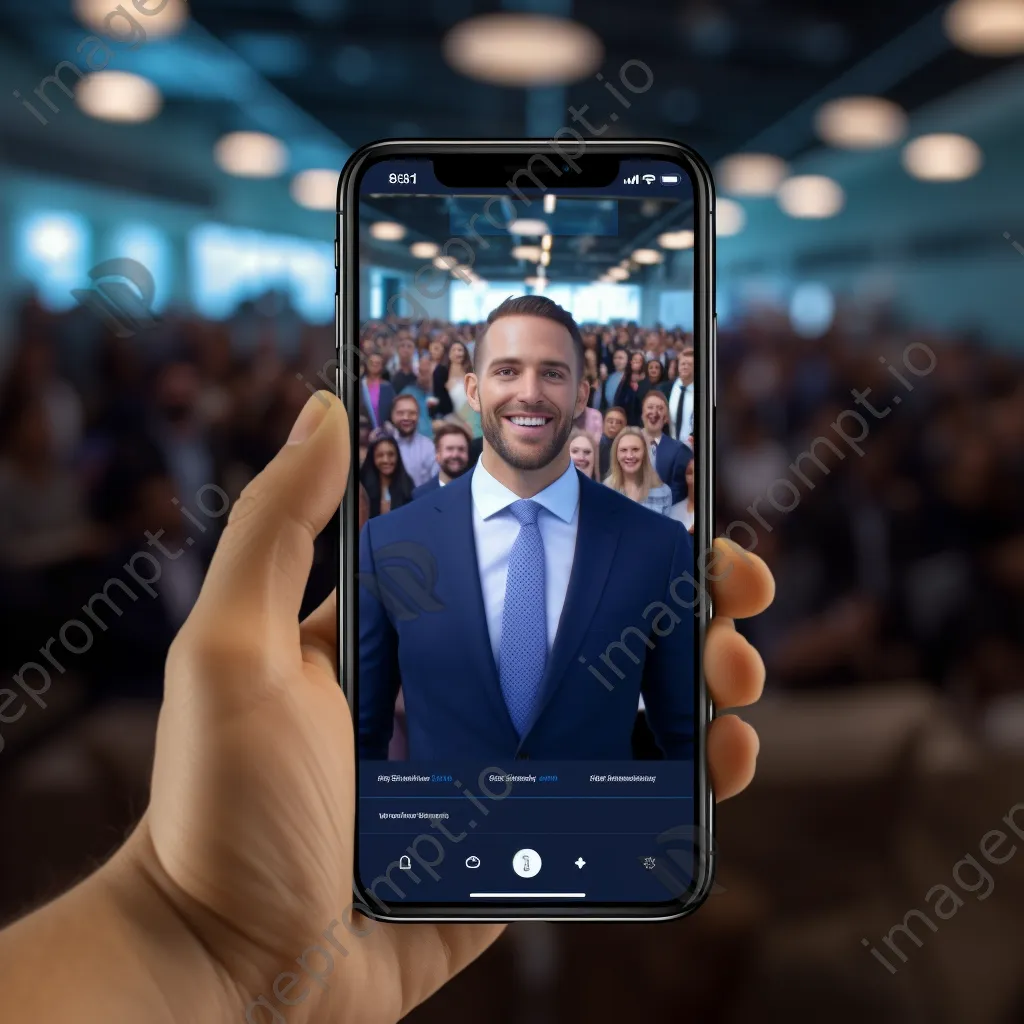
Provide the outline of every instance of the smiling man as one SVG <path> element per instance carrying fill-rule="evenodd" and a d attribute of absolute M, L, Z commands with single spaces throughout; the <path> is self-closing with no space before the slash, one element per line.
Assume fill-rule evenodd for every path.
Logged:
<path fill-rule="evenodd" d="M 648 723 L 667 758 L 693 757 L 694 678 L 693 555 L 690 535 L 670 517 L 656 517 L 616 492 L 582 476 L 571 462 L 567 444 L 574 420 L 587 401 L 582 339 L 571 315 L 549 299 L 535 295 L 508 299 L 491 312 L 475 347 L 474 370 L 464 379 L 468 402 L 481 416 L 484 449 L 474 470 L 412 504 L 367 523 L 360 541 L 359 656 L 357 689 L 361 757 L 386 759 L 399 683 L 403 690 L 410 759 L 630 759 L 638 699 L 643 695 Z"/>

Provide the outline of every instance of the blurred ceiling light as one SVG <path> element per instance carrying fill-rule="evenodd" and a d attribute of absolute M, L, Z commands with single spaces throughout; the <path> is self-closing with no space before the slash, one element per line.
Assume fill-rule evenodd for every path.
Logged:
<path fill-rule="evenodd" d="M 544 288 L 547 282 L 545 278 L 534 276 L 524 279 L 524 284 L 537 290 L 540 290 Z"/>
<path fill-rule="evenodd" d="M 865 96 L 851 96 L 833 100 L 822 105 L 815 114 L 814 123 L 816 132 L 823 141 L 838 148 L 851 149 L 868 149 L 890 145 L 903 137 L 907 128 L 907 117 L 903 109 L 895 103 L 879 97 Z"/>
<path fill-rule="evenodd" d="M 173 35 L 182 30 L 188 18 L 188 4 L 183 0 L 166 0 L 161 8 L 157 6 L 157 0 L 139 0 L 136 8 L 144 17 L 136 15 L 124 15 L 129 19 L 134 16 L 144 27 L 145 35 L 139 34 L 138 38 L 143 41 L 148 38 L 158 38 Z M 73 15 L 86 27 L 98 33 L 103 33 L 115 41 L 132 42 L 120 21 L 115 29 L 111 24 L 115 16 L 121 14 L 121 9 L 110 0 L 73 0 Z"/>
<path fill-rule="evenodd" d="M 467 284 L 472 283 L 474 277 L 470 265 L 461 264 L 457 264 L 451 268 L 451 273 Z"/>
<path fill-rule="evenodd" d="M 1005 56 L 1024 52 L 1024 5 L 1018 0 L 958 0 L 945 11 L 944 28 L 951 41 L 965 51 L 981 56 Z"/>
<path fill-rule="evenodd" d="M 550 251 L 542 251 L 540 257 L 540 261 L 541 265 L 546 267 L 550 265 L 551 255 Z"/>
<path fill-rule="evenodd" d="M 27 233 L 26 242 L 28 250 L 36 257 L 50 263 L 60 262 L 70 256 L 75 247 L 76 238 L 75 231 L 66 218 L 56 215 L 35 219 Z"/>
<path fill-rule="evenodd" d="M 732 236 L 741 232 L 746 222 L 746 215 L 744 209 L 738 202 L 725 198 L 719 198 L 717 202 L 716 217 L 716 236 Z"/>
<path fill-rule="evenodd" d="M 163 102 L 159 89 L 148 79 L 122 71 L 100 71 L 86 76 L 80 80 L 75 90 L 75 98 L 78 106 L 85 114 L 98 119 L 126 123 L 136 123 L 148 121 L 159 113 Z"/>
<path fill-rule="evenodd" d="M 242 177 L 265 178 L 278 176 L 287 166 L 287 150 L 279 139 L 264 133 L 243 131 L 228 134 L 219 139 L 214 148 L 214 156 L 219 166 L 227 173 Z"/>
<path fill-rule="evenodd" d="M 533 245 L 520 245 L 512 248 L 511 253 L 514 259 L 536 262 L 540 259 L 541 251 L 540 247 Z"/>
<path fill-rule="evenodd" d="M 780 158 L 770 154 L 758 153 L 736 154 L 722 160 L 716 168 L 716 177 L 720 185 L 721 191 L 735 195 L 750 196 L 772 196 L 788 172 L 786 163 Z"/>
<path fill-rule="evenodd" d="M 662 262 L 664 256 L 660 252 L 654 249 L 644 248 L 634 250 L 631 255 L 631 259 L 638 264 L 647 265 L 652 265 Z"/>
<path fill-rule="evenodd" d="M 439 253 L 439 246 L 435 243 L 427 241 L 414 242 L 410 247 L 410 252 L 413 257 L 420 259 L 431 259 Z"/>
<path fill-rule="evenodd" d="M 402 224 L 390 221 L 377 221 L 370 225 L 369 232 L 372 237 L 378 240 L 385 241 L 399 241 L 405 237 L 406 229 Z"/>
<path fill-rule="evenodd" d="M 843 206 L 845 201 L 844 193 L 840 185 L 832 179 L 821 175 L 800 175 L 789 178 L 779 187 L 778 202 L 783 211 L 794 218 L 809 219 L 827 218 L 837 214 Z"/>
<path fill-rule="evenodd" d="M 598 36 L 586 26 L 566 18 L 526 13 L 495 13 L 473 17 L 454 26 L 445 36 L 442 46 L 446 61 L 457 71 L 473 79 L 504 86 L 540 86 L 572 83 L 590 75 L 599 69 L 604 56 L 604 48 Z"/>
<path fill-rule="evenodd" d="M 690 230 L 684 230 L 665 232 L 657 237 L 657 244 L 665 249 L 685 249 L 692 248 L 694 243 L 694 233 Z"/>
<path fill-rule="evenodd" d="M 628 278 L 629 274 L 628 271 L 621 267 L 616 266 L 609 269 L 606 274 L 608 278 L 614 281 L 622 281 Z"/>
<path fill-rule="evenodd" d="M 432 260 L 433 266 L 439 269 L 453 271 L 459 265 L 457 260 L 451 256 L 439 255 Z"/>
<path fill-rule="evenodd" d="M 919 179 L 931 181 L 957 181 L 969 178 L 978 172 L 983 161 L 981 150 L 975 142 L 966 136 L 954 134 L 937 133 L 918 137 L 907 143 L 902 152 L 903 167 L 913 176 Z"/>
<path fill-rule="evenodd" d="M 543 206 L 543 213 L 550 214 L 554 212 L 556 208 L 556 195 L 549 193 L 544 195 Z"/>
<path fill-rule="evenodd" d="M 519 218 L 509 223 L 508 228 L 509 233 L 525 236 L 542 236 L 548 233 L 549 229 L 547 223 L 539 219 Z"/>
<path fill-rule="evenodd" d="M 542 237 L 541 244 L 541 248 L 546 251 L 550 251 L 552 247 L 553 237 L 551 234 L 546 234 Z"/>
<path fill-rule="evenodd" d="M 328 169 L 308 169 L 298 173 L 293 177 L 290 187 L 291 196 L 299 205 L 312 210 L 334 210 L 337 202 L 339 171 Z"/>
<path fill-rule="evenodd" d="M 485 289 L 487 286 L 487 282 L 483 279 L 478 276 L 474 276 L 471 280 L 471 286 L 475 289 Z"/>

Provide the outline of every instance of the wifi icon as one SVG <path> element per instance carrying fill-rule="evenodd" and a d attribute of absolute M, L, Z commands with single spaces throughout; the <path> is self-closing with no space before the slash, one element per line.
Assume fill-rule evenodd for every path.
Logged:
<path fill-rule="evenodd" d="M 653 174 L 645 174 L 642 176 L 644 183 L 649 184 L 653 183 L 656 179 L 656 176 Z"/>

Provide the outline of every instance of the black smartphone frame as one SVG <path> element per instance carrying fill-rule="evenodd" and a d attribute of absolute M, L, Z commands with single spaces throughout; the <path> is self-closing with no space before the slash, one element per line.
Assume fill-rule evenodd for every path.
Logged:
<path fill-rule="evenodd" d="M 715 195 L 711 169 L 697 152 L 680 142 L 664 139 L 596 139 L 578 143 L 568 157 L 581 167 L 581 173 L 601 177 L 609 160 L 647 158 L 677 162 L 691 182 L 693 203 L 695 393 L 694 397 L 696 510 L 694 534 L 695 574 L 699 586 L 708 591 L 703 566 L 711 556 L 714 525 L 714 473 L 716 410 Z M 709 896 L 714 882 L 716 859 L 714 835 L 715 803 L 707 767 L 707 729 L 715 713 L 703 676 L 703 648 L 713 609 L 709 592 L 701 601 L 695 657 L 695 714 L 693 883 L 684 894 L 656 904 L 582 903 L 546 907 L 394 902 L 386 913 L 380 911 L 359 880 L 359 767 L 358 744 L 355 759 L 356 826 L 353 841 L 353 899 L 355 908 L 377 920 L 396 922 L 508 922 L 520 920 L 672 920 L 695 912 Z M 361 146 L 348 158 L 338 183 L 335 251 L 337 271 L 335 328 L 338 390 L 353 425 L 358 423 L 359 251 L 359 188 L 364 172 L 373 164 L 401 159 L 455 158 L 468 183 L 471 161 L 479 168 L 532 167 L 528 159 L 539 153 L 569 170 L 554 140 L 388 139 Z M 358 430 L 353 426 L 349 478 L 340 518 L 338 628 L 338 676 L 352 710 L 355 731 L 359 728 L 356 672 L 358 641 Z M 568 177 L 550 182 L 560 188 L 585 185 L 585 179 Z"/>

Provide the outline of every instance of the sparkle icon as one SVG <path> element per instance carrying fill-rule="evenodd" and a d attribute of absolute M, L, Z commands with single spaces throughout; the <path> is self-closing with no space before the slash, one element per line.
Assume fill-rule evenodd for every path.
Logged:
<path fill-rule="evenodd" d="M 574 862 L 578 869 L 582 869 L 585 866 L 586 862 L 581 856 Z"/>

